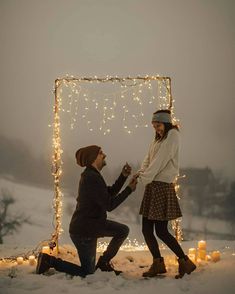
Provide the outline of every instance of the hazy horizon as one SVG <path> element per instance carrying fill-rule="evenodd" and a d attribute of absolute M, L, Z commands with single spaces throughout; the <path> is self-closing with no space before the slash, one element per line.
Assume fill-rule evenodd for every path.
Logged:
<path fill-rule="evenodd" d="M 52 129 L 48 127 L 53 118 L 52 110 L 54 101 L 53 92 L 54 80 L 67 74 L 79 77 L 96 75 L 100 77 L 108 75 L 128 76 L 165 74 L 172 78 L 172 90 L 175 101 L 175 112 L 181 123 L 181 167 L 208 167 L 227 176 L 231 179 L 235 179 L 235 137 L 231 128 L 235 123 L 234 109 L 235 75 L 235 2 L 230 0 L 187 1 L 183 0 L 176 1 L 104 0 L 97 1 L 87 0 L 54 1 L 2 0 L 0 4 L 0 50 L 1 66 L 0 70 L 1 84 L 0 135 L 12 140 L 21 139 L 37 157 L 51 155 Z M 90 144 L 101 145 L 107 154 L 108 167 L 114 168 L 123 162 L 141 162 L 154 135 L 152 127 L 141 129 L 130 135 L 125 134 L 116 121 L 111 135 L 106 136 L 98 132 L 89 133 L 85 127 L 70 130 L 63 119 L 62 147 L 72 158 L 77 148 Z M 11 154 L 7 154 L 10 165 L 14 165 Z M 154 110 L 148 109 L 149 121 Z"/>

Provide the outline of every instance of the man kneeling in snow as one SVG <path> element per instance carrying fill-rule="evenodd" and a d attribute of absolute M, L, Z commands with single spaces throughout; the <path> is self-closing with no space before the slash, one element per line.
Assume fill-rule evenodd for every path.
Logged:
<path fill-rule="evenodd" d="M 81 266 L 68 262 L 56 257 L 41 253 L 39 255 L 36 273 L 40 274 L 45 272 L 52 267 L 59 271 L 78 276 L 84 277 L 89 274 L 93 274 L 98 267 L 102 271 L 114 271 L 118 276 L 121 272 L 114 269 L 110 261 L 117 253 L 120 247 L 129 234 L 129 228 L 125 225 L 107 219 L 107 211 L 111 211 L 121 204 L 136 188 L 137 182 L 136 177 L 133 177 L 126 188 L 120 193 L 119 193 L 128 176 L 131 174 L 131 167 L 127 164 L 124 166 L 120 175 L 111 188 L 107 186 L 100 172 L 106 164 L 105 160 L 106 156 L 103 152 L 101 148 L 95 145 L 92 145 L 79 149 L 76 153 L 77 164 L 83 167 L 86 167 L 81 176 L 78 193 L 77 201 L 77 205 L 72 217 L 69 230 L 71 238 L 78 251 Z M 113 237 L 106 250 L 95 265 L 96 257 L 97 237 Z"/>

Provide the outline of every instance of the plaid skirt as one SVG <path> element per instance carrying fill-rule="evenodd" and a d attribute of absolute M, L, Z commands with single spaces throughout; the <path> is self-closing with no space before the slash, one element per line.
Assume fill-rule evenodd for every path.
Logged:
<path fill-rule="evenodd" d="M 178 200 L 175 190 L 175 185 L 172 183 L 167 183 L 158 181 L 154 181 L 146 186 L 144 194 L 139 213 L 150 220 L 163 220 L 161 221 L 177 219 L 182 216 L 182 215 Z"/>

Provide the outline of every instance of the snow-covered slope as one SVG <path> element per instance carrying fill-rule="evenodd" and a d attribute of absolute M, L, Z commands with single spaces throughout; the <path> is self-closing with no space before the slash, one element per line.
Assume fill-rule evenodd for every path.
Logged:
<path fill-rule="evenodd" d="M 155 278 L 148 280 L 142 280 L 141 275 L 151 263 L 151 257 L 148 251 L 120 251 L 114 260 L 114 265 L 125 273 L 118 277 L 111 273 L 105 273 L 98 271 L 94 274 L 84 279 L 77 277 L 72 278 L 61 273 L 50 271 L 48 275 L 43 275 L 39 276 L 35 274 L 35 266 L 31 266 L 27 264 L 21 265 L 0 263 L 0 294 L 25 294 L 32 290 L 35 294 L 48 293 L 47 292 L 60 294 L 65 293 L 99 293 L 106 294 L 114 292 L 123 293 L 159 293 L 163 294 L 176 293 L 195 293 L 199 294 L 233 293 L 235 286 L 235 241 L 225 241 L 207 240 L 208 251 L 216 250 L 220 250 L 222 255 L 222 260 L 216 263 L 210 262 L 205 262 L 199 265 L 196 271 L 189 276 L 185 276 L 182 280 L 175 280 L 174 276 L 177 271 L 177 266 L 174 262 L 174 257 L 168 249 L 162 249 L 163 254 L 166 258 L 166 262 L 168 267 L 168 272 L 165 278 Z M 53 228 L 51 224 L 53 213 L 52 207 L 53 195 L 53 191 L 45 190 L 12 183 L 5 180 L 0 180 L 0 188 L 8 188 L 17 201 L 10 213 L 23 212 L 30 217 L 34 225 L 24 224 L 19 233 L 4 239 L 5 244 L 0 246 L 0 258 L 13 255 L 17 256 L 32 249 L 41 241 L 49 238 Z M 66 244 L 65 249 L 72 246 L 70 239 L 67 232 L 68 223 L 70 218 L 68 216 L 64 218 L 63 225 L 65 231 L 60 240 L 60 244 Z M 142 242 L 141 230 L 139 224 L 129 223 L 132 233 L 131 237 L 135 237 L 138 241 Z M 198 246 L 196 240 L 181 243 L 186 253 L 189 248 Z M 64 205 L 66 207 L 68 201 L 72 201 L 75 205 L 75 200 L 65 198 Z M 79 262 L 77 256 L 68 259 L 71 261 L 77 263 Z M 64 252 L 63 258 L 68 258 Z"/>
<path fill-rule="evenodd" d="M 34 225 L 27 224 L 23 224 L 19 232 L 11 236 L 4 237 L 4 243 L 9 245 L 14 244 L 25 246 L 31 245 L 34 246 L 40 242 L 40 241 L 49 239 L 54 230 L 53 223 L 53 199 L 54 195 L 53 191 L 40 188 L 33 187 L 11 182 L 4 179 L 0 179 L 0 190 L 3 188 L 9 190 L 12 195 L 16 200 L 15 204 L 11 206 L 10 213 L 14 215 L 16 213 L 24 213 L 25 216 L 29 217 L 33 224 Z M 61 236 L 60 243 L 72 243 L 69 236 L 68 231 L 69 224 L 71 217 L 66 211 L 66 207 L 75 207 L 76 203 L 76 195 L 72 198 L 64 195 L 63 200 L 63 206 L 62 227 L 64 231 Z M 125 218 L 121 217 L 115 217 L 111 212 L 110 219 L 114 218 L 118 221 L 126 223 L 130 226 L 130 238 L 132 239 L 136 238 L 139 242 L 143 242 L 143 239 L 141 231 L 141 227 L 137 224 L 133 223 L 131 214 L 128 220 L 127 214 L 125 212 Z"/>

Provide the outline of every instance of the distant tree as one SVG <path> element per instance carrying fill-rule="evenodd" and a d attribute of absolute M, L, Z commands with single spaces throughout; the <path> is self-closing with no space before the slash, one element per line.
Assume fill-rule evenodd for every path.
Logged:
<path fill-rule="evenodd" d="M 15 199 L 13 197 L 7 189 L 1 189 L 0 202 L 0 244 L 3 244 L 3 238 L 8 235 L 10 235 L 19 230 L 23 223 L 26 223 L 31 224 L 29 218 L 24 216 L 24 214 L 19 214 L 12 216 L 10 214 L 9 210 L 10 206 L 14 204 L 15 203 Z"/>

